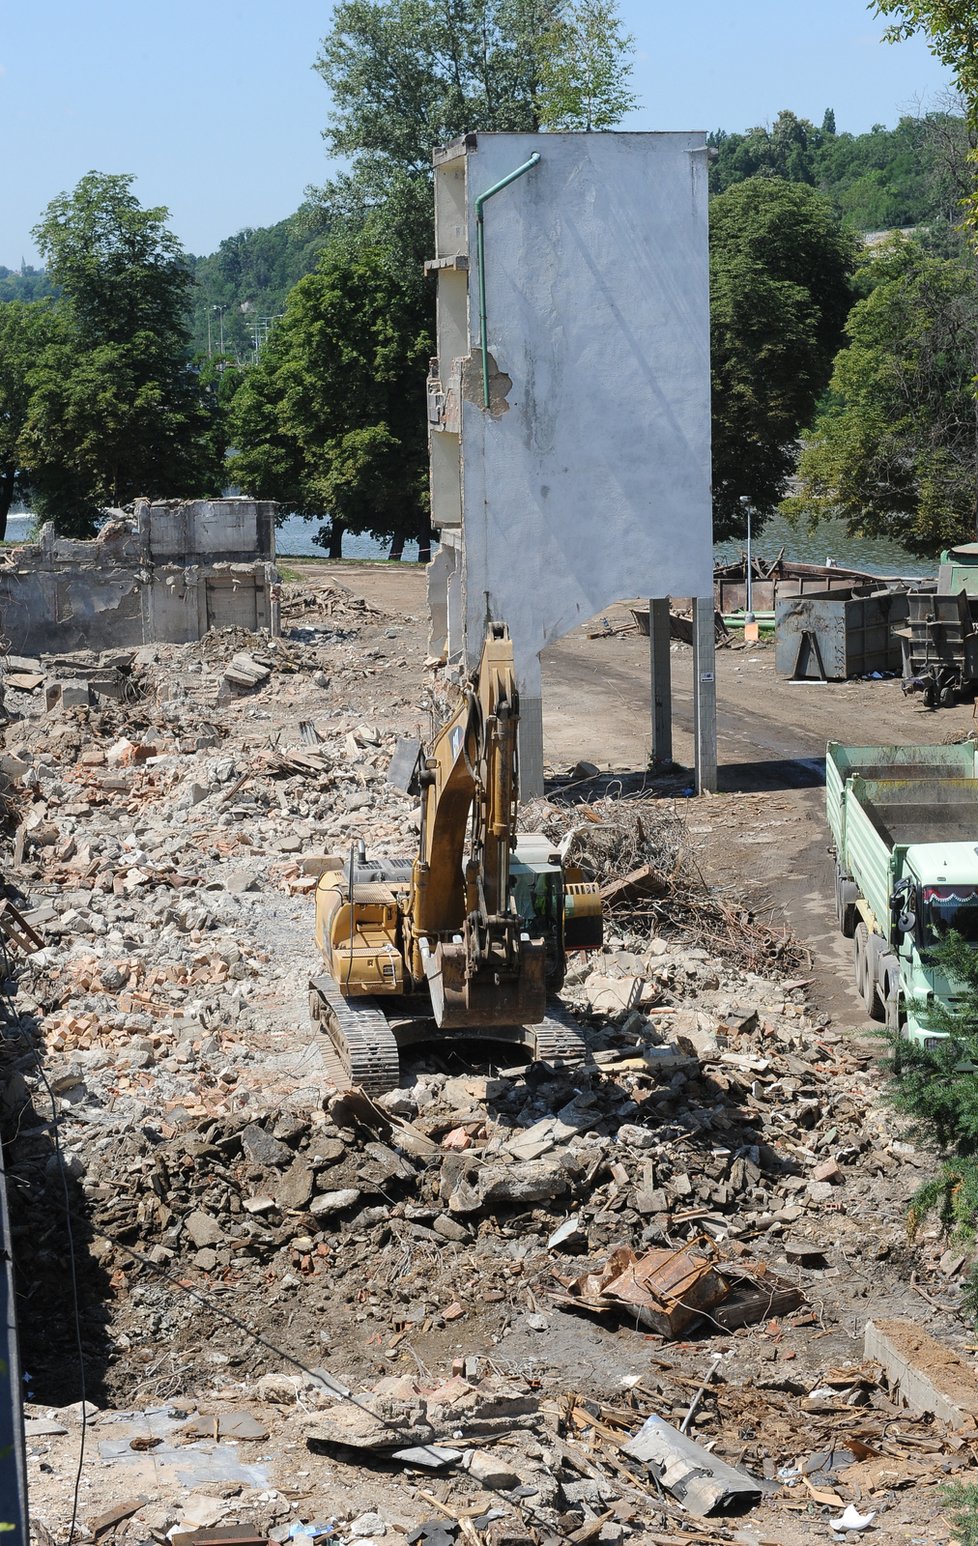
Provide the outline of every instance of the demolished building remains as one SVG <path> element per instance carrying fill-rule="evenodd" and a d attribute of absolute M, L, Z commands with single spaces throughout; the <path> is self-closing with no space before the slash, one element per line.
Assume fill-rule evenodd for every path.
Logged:
<path fill-rule="evenodd" d="M 60 537 L 50 524 L 42 528 L 37 542 L 11 549 L 0 566 L 0 613 L 9 650 L 15 654 L 133 647 L 151 643 L 186 643 L 200 638 L 213 626 L 278 631 L 275 555 L 275 504 L 236 497 L 218 500 L 138 502 L 132 518 L 117 511 L 91 541 Z"/>

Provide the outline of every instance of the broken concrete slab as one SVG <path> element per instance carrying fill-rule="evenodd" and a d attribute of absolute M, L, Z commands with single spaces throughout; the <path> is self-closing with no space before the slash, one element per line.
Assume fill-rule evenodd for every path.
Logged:
<path fill-rule="evenodd" d="M 957 1429 L 978 1424 L 978 1380 L 971 1364 L 914 1323 L 901 1320 L 871 1320 L 866 1323 L 864 1338 L 864 1355 L 883 1366 L 895 1398 L 912 1411 L 933 1415 Z"/>

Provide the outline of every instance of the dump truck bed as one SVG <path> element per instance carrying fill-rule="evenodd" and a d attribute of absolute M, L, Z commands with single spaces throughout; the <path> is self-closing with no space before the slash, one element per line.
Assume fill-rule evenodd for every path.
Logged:
<path fill-rule="evenodd" d="M 846 870 L 846 836 L 847 784 L 858 778 L 863 784 L 858 798 L 872 802 L 879 810 L 880 835 L 889 834 L 891 823 L 896 821 L 900 837 L 885 836 L 886 844 L 936 841 L 949 837 L 948 823 L 956 818 L 935 813 L 938 805 L 975 803 L 974 783 L 978 767 L 976 744 L 971 742 L 945 746 L 876 746 L 854 747 L 829 742 L 826 755 L 826 814 L 840 861 Z M 938 836 L 903 835 L 915 819 Z M 890 806 L 900 805 L 902 813 L 889 815 Z M 909 808 L 916 806 L 914 817 Z"/>

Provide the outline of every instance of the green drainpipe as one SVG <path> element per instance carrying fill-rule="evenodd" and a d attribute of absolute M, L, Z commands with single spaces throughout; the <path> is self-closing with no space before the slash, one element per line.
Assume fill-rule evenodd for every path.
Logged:
<path fill-rule="evenodd" d="M 487 410 L 490 405 L 488 350 L 484 229 L 484 205 L 496 194 L 534 167 L 541 159 L 540 152 L 535 152 L 526 161 L 479 196 L 475 200 L 477 236 L 477 259 L 479 290 L 479 314 L 484 406 Z"/>

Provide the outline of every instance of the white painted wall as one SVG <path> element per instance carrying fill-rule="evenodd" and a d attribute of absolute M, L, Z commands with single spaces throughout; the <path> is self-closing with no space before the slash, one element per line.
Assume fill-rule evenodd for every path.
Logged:
<path fill-rule="evenodd" d="M 539 693 L 538 656 L 543 647 L 614 601 L 625 597 L 710 596 L 712 589 L 707 163 L 704 133 L 527 135 L 481 134 L 452 160 L 436 161 L 436 177 L 454 179 L 443 207 L 457 207 L 460 170 L 466 173 L 469 338 L 477 356 L 462 395 L 460 466 L 467 660 L 478 661 L 487 617 L 506 620 L 512 632 L 521 685 L 529 698 Z M 512 380 L 507 411 L 490 416 L 481 407 L 475 198 L 535 153 L 541 163 L 486 203 L 485 216 L 489 353 Z M 452 361 L 440 353 L 440 376 L 451 400 Z"/>

